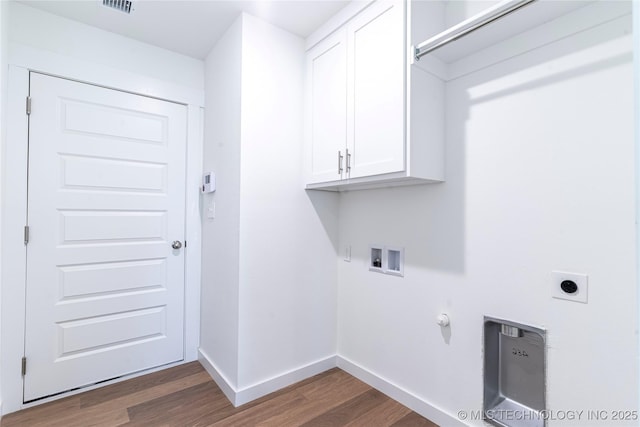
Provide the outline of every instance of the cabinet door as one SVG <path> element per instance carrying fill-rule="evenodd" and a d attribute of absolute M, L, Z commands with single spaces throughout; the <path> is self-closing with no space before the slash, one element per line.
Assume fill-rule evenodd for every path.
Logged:
<path fill-rule="evenodd" d="M 345 170 L 346 124 L 347 117 L 346 108 L 347 73 L 346 66 L 346 31 L 342 29 L 317 45 L 307 53 L 307 95 L 308 99 L 307 126 L 307 153 L 309 172 L 306 183 L 318 183 L 342 179 Z"/>
<path fill-rule="evenodd" d="M 347 31 L 349 52 L 348 77 L 349 86 L 348 93 L 348 144 L 350 156 L 350 170 L 349 177 L 353 178 L 402 171 L 405 167 L 404 83 L 405 79 L 404 17 L 403 2 L 379 0 L 355 17 L 348 26 Z"/>

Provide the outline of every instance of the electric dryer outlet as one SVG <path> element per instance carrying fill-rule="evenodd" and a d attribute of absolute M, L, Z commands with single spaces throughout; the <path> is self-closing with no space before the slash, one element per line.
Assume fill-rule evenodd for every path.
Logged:
<path fill-rule="evenodd" d="M 552 271 L 552 297 L 586 304 L 588 301 L 588 276 L 585 274 L 557 271 Z"/>

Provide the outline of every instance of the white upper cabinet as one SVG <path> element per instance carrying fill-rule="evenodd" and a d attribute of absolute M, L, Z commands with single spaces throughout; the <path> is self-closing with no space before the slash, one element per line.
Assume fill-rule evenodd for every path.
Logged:
<path fill-rule="evenodd" d="M 409 66 L 409 53 L 407 17 L 407 4 L 400 0 L 379 0 L 364 5 L 354 2 L 307 39 L 306 113 L 306 164 L 308 189 L 340 190 L 435 182 L 444 180 L 443 128 L 444 88 L 441 82 L 423 71 Z"/>
<path fill-rule="evenodd" d="M 397 2 L 377 2 L 356 16 L 347 26 L 348 45 L 349 49 L 348 62 L 348 128 L 347 139 L 349 147 L 349 178 L 355 178 L 404 171 L 404 58 L 403 15 L 402 4 Z"/>
<path fill-rule="evenodd" d="M 309 156 L 311 160 L 308 177 L 308 182 L 324 182 L 342 179 L 344 174 L 347 138 L 347 58 L 346 31 L 341 29 L 317 45 L 307 53 L 307 59 L 306 63 L 308 76 L 306 92 L 310 95 L 307 101 L 307 136 Z"/>

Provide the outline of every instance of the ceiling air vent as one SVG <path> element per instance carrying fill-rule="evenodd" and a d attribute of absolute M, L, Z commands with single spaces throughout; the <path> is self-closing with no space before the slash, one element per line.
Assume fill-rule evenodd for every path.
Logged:
<path fill-rule="evenodd" d="M 133 10 L 132 4 L 133 2 L 129 0 L 102 0 L 103 6 L 105 6 L 125 13 L 130 14 Z"/>

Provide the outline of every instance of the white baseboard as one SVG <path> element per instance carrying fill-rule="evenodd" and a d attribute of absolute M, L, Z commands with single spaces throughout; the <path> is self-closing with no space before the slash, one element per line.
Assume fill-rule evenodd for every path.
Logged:
<path fill-rule="evenodd" d="M 244 388 L 238 391 L 236 397 L 236 406 L 246 403 L 293 384 L 333 368 L 336 367 L 336 356 L 331 356 L 326 358 L 288 372 L 270 379 Z"/>
<path fill-rule="evenodd" d="M 341 356 L 336 356 L 337 366 L 348 373 L 388 396 L 404 405 L 438 425 L 445 426 L 455 426 L 466 427 L 467 425 L 454 416 L 437 407 L 433 406 L 409 392 L 349 360 Z"/>
<path fill-rule="evenodd" d="M 266 380 L 238 390 L 229 381 L 220 371 L 208 355 L 200 349 L 199 352 L 199 360 L 203 366 L 223 392 L 232 404 L 236 407 L 254 400 L 273 392 L 333 368 L 336 367 L 336 356 L 331 356 Z"/>
<path fill-rule="evenodd" d="M 441 409 L 428 403 L 411 393 L 349 360 L 341 356 L 331 356 L 302 367 L 295 369 L 270 379 L 238 390 L 229 381 L 219 370 L 208 355 L 200 349 L 199 354 L 199 360 L 204 367 L 232 404 L 236 407 L 246 403 L 330 369 L 336 366 L 428 419 L 439 425 L 446 426 L 467 427 L 467 425 L 456 417 Z"/>
<path fill-rule="evenodd" d="M 220 371 L 212 360 L 202 349 L 198 349 L 198 353 L 199 355 L 198 360 L 202 365 L 230 402 L 235 406 L 236 396 L 237 392 L 235 388 L 225 376 Z"/>

